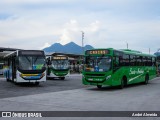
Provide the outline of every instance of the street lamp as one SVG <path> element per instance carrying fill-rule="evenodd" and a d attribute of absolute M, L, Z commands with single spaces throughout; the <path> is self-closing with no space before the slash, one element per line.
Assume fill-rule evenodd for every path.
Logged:
<path fill-rule="evenodd" d="M 127 50 L 128 48 L 128 42 L 126 40 Z"/>
<path fill-rule="evenodd" d="M 84 42 L 83 44 L 84 36 L 84 32 L 82 31 L 81 30 L 82 34 L 82 55 L 84 52 Z"/>
<path fill-rule="evenodd" d="M 85 32 L 81 31 L 82 35 L 82 54 L 81 58 L 82 64 L 84 63 L 84 55 L 83 57 L 84 51 L 84 42 L 83 44 L 84 37 L 84 33 Z M 82 70 L 84 66 L 82 65 L 81 68 L 82 66 Z"/>

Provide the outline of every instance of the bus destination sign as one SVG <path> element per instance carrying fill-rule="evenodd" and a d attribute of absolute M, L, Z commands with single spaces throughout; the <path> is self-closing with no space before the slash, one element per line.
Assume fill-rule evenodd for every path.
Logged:
<path fill-rule="evenodd" d="M 63 56 L 57 56 L 52 58 L 55 60 L 63 60 L 68 58 L 64 56 Z"/>
<path fill-rule="evenodd" d="M 90 50 L 86 52 L 88 53 L 86 54 L 100 54 L 98 55 L 105 54 L 109 54 L 109 51 L 107 50 Z"/>

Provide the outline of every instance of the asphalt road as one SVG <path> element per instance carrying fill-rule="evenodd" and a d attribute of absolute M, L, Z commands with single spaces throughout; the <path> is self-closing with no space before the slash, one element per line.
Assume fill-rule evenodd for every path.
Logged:
<path fill-rule="evenodd" d="M 87 86 L 82 85 L 81 75 L 77 74 L 75 74 L 68 77 L 66 77 L 65 80 L 56 79 L 52 80 L 48 80 L 45 82 L 40 83 L 38 86 L 37 86 L 33 84 L 20 84 L 16 85 L 12 82 L 11 81 L 7 82 L 1 75 L 0 80 L 0 98 L 14 97 L 18 96 L 31 95 L 45 93 L 61 91 L 76 89 L 87 87 Z"/>

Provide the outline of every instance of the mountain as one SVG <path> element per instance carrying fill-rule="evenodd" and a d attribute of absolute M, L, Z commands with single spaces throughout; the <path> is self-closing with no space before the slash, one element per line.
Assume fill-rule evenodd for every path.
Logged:
<path fill-rule="evenodd" d="M 154 53 L 154 55 L 159 56 L 160 56 L 160 51 L 156 51 L 158 52 Z"/>
<path fill-rule="evenodd" d="M 42 49 L 46 52 L 61 52 L 65 53 L 78 54 L 82 54 L 82 47 L 73 42 L 70 42 L 70 43 L 63 45 L 62 45 L 59 43 L 55 43 L 53 44 L 49 47 Z M 87 50 L 92 49 L 94 48 L 90 45 L 86 45 L 85 47 L 84 45 L 84 50 Z"/>

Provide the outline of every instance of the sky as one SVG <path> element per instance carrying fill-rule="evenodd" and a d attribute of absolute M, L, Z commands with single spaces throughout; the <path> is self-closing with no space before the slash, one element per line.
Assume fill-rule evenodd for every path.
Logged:
<path fill-rule="evenodd" d="M 156 52 L 160 47 L 160 0 L 0 0 L 0 47 L 6 47 L 24 49 L 42 49 L 56 43 L 66 44 L 72 41 L 81 46 L 82 44 L 82 30 L 84 33 L 84 45 L 90 45 L 96 48 L 105 48 L 126 49 L 128 43 L 128 48 L 140 51 L 145 53 L 149 53 L 149 48 L 151 53 Z"/>

